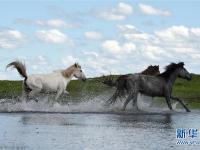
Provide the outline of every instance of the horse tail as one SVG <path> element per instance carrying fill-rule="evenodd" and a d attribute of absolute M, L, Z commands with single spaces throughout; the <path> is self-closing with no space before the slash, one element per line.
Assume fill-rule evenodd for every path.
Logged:
<path fill-rule="evenodd" d="M 120 98 L 125 97 L 126 93 L 128 92 L 127 83 L 127 79 L 128 75 L 124 75 L 122 76 L 121 76 L 117 79 L 115 83 L 116 83 L 116 87 L 117 87 L 115 92 L 111 98 L 106 102 L 109 104 L 114 104 L 117 100 L 118 96 Z"/>
<path fill-rule="evenodd" d="M 16 68 L 18 72 L 24 79 L 25 77 L 25 81 L 26 81 L 28 77 L 26 72 L 26 68 L 25 64 L 21 63 L 23 62 L 17 61 L 16 61 L 9 63 L 6 67 L 6 68 L 11 67 L 15 68 L 15 70 Z"/>

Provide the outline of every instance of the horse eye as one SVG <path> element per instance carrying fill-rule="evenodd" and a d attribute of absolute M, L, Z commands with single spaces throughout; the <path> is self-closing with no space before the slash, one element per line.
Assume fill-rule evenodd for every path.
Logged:
<path fill-rule="evenodd" d="M 82 72 L 82 70 L 79 71 Z"/>

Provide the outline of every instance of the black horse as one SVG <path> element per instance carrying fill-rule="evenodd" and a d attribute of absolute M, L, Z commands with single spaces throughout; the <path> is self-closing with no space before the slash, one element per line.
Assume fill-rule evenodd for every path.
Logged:
<path fill-rule="evenodd" d="M 166 67 L 166 71 L 156 76 L 152 76 L 139 74 L 128 75 L 130 76 L 126 79 L 126 85 L 125 87 L 123 82 L 123 84 L 117 84 L 117 89 L 115 93 L 108 101 L 111 104 L 116 102 L 117 98 L 118 97 L 122 96 L 125 90 L 127 90 L 128 94 L 128 96 L 125 102 L 124 103 L 123 109 L 124 111 L 128 103 L 132 100 L 133 100 L 133 106 L 136 103 L 138 94 L 140 93 L 148 96 L 155 97 L 165 97 L 168 106 L 171 111 L 172 109 L 170 99 L 178 101 L 185 109 L 188 113 L 190 111 L 182 101 L 179 98 L 171 96 L 172 92 L 172 88 L 177 78 L 178 77 L 189 80 L 193 79 L 192 78 L 191 74 L 184 68 L 184 64 L 185 63 L 182 62 L 178 63 L 172 63 Z"/>

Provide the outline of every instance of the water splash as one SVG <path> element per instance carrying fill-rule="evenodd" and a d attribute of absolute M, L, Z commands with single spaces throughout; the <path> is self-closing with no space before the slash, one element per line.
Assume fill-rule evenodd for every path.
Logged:
<path fill-rule="evenodd" d="M 112 107 L 109 107 L 105 106 L 105 100 L 106 100 L 110 97 L 103 95 L 101 95 L 94 98 L 85 100 L 86 99 L 83 99 L 78 102 L 74 102 L 70 101 L 70 102 L 64 104 L 60 102 L 55 102 L 47 97 L 42 98 L 37 102 L 33 100 L 27 101 L 15 102 L 18 100 L 14 99 L 1 99 L 0 102 L 0 112 L 19 112 L 23 111 L 32 112 L 38 112 L 36 111 L 43 112 L 99 112 L 110 111 L 117 108 L 118 106 L 118 110 L 121 106 L 120 105 L 116 105 Z"/>
<path fill-rule="evenodd" d="M 162 99 L 158 99 L 143 95 L 140 94 L 138 97 L 137 104 L 139 109 L 147 112 L 168 112 L 170 111 L 168 107 L 167 106 L 166 102 L 164 98 Z M 177 111 L 181 111 L 181 110 L 177 108 L 177 106 L 178 102 L 174 102 L 176 103 L 172 103 L 172 106 L 173 110 Z"/>
<path fill-rule="evenodd" d="M 0 102 L 0 112 L 23 112 L 21 111 L 30 112 L 102 112 L 121 111 L 122 109 L 123 104 L 124 100 L 123 101 L 119 101 L 115 104 L 111 106 L 106 106 L 105 103 L 106 100 L 109 99 L 110 95 L 108 94 L 103 94 L 94 98 L 88 99 L 83 99 L 78 102 L 72 102 L 72 101 L 66 104 L 61 103 L 57 102 L 54 102 L 47 97 L 39 98 L 41 99 L 37 102 L 33 100 L 29 101 L 25 102 L 27 101 L 16 102 L 16 99 L 1 99 Z M 169 110 L 167 106 L 163 103 L 158 105 L 154 105 L 154 100 L 150 97 L 145 96 L 143 95 L 139 95 L 138 98 L 137 103 L 139 110 L 141 110 L 147 112 L 169 112 Z M 133 111 L 132 101 L 127 106 L 126 111 Z M 176 107 L 177 103 L 173 104 L 173 109 L 177 111 Z"/>

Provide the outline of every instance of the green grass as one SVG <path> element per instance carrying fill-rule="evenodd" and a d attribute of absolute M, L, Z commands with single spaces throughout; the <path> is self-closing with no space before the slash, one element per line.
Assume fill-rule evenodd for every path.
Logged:
<path fill-rule="evenodd" d="M 99 82 L 98 80 L 102 79 L 100 77 L 98 78 L 93 78 L 89 79 L 85 82 L 80 81 L 76 80 L 71 81 L 67 89 L 68 90 L 70 94 L 67 98 L 62 100 L 68 100 L 68 99 L 76 101 L 78 101 L 86 99 L 93 98 L 105 92 L 105 91 L 110 92 L 110 96 L 112 94 L 113 88 L 111 88 Z M 200 75 L 195 75 L 194 73 L 192 80 L 190 81 L 179 79 L 176 82 L 173 88 L 173 95 L 179 97 L 184 100 L 188 105 L 191 108 L 200 108 Z M 22 87 L 22 81 L 0 81 L 0 98 L 12 98 L 17 97 L 21 95 Z M 114 76 L 115 80 L 118 76 Z"/>
<path fill-rule="evenodd" d="M 1 100 L 3 98 L 11 98 L 16 97 L 20 95 L 22 90 L 22 81 L 0 81 L 0 96 Z"/>
<path fill-rule="evenodd" d="M 183 80 L 184 79 L 179 79 L 177 80 L 173 89 L 173 95 L 185 100 L 185 101 L 188 105 L 189 107 L 194 108 L 200 108 L 200 75 L 197 75 L 193 74 L 193 77 L 191 81 Z"/>

